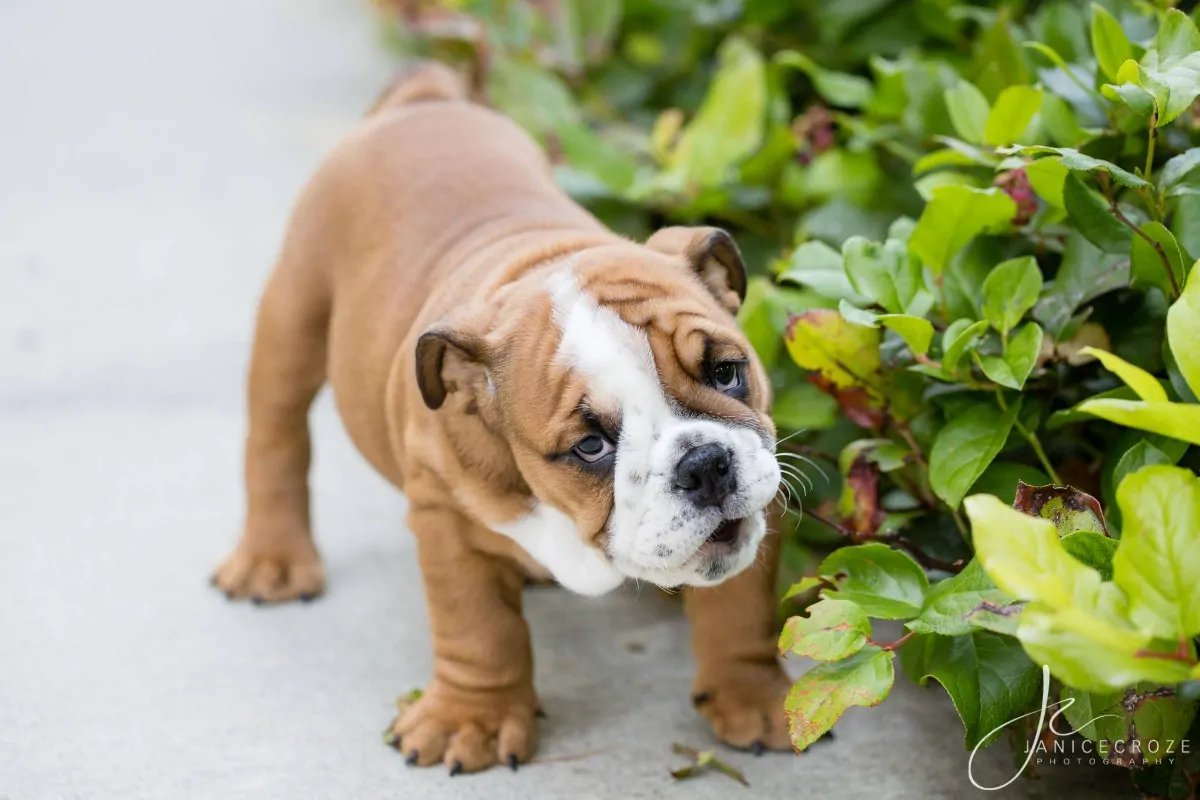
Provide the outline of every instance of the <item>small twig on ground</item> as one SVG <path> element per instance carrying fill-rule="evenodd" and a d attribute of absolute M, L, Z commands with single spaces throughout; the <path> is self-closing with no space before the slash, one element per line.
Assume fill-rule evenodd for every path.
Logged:
<path fill-rule="evenodd" d="M 693 763 L 685 767 L 670 772 L 671 776 L 678 781 L 698 776 L 710 768 L 715 770 L 731 778 L 744 786 L 749 787 L 749 783 L 741 772 L 716 758 L 714 750 L 701 750 L 678 743 L 673 743 L 672 748 L 673 752 L 693 759 Z"/>

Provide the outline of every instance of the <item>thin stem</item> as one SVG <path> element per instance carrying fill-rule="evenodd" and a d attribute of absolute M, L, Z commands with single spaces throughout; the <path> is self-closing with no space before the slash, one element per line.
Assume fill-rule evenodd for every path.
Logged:
<path fill-rule="evenodd" d="M 961 535 L 965 541 L 969 541 L 968 536 L 968 529 L 957 508 L 951 508 L 951 515 Z"/>
<path fill-rule="evenodd" d="M 1180 289 L 1169 260 L 1164 249 L 1161 244 L 1153 239 L 1130 220 L 1120 209 L 1114 199 L 1110 197 L 1110 211 L 1116 219 L 1129 228 L 1137 235 L 1143 239 L 1151 246 L 1158 256 L 1163 266 L 1176 299 L 1181 295 Z"/>
<path fill-rule="evenodd" d="M 1152 170 L 1157 136 L 1157 113 L 1151 114 L 1148 136 L 1148 150 L 1144 169 L 1142 177 L 1149 182 Z"/>
<path fill-rule="evenodd" d="M 1022 436 L 1027 440 L 1044 469 L 1055 485 L 1063 485 L 1061 479 L 1048 458 L 1036 433 L 1030 431 L 1018 420 L 1014 420 L 1014 425 Z M 1001 391 L 997 387 L 996 392 L 997 400 L 1002 410 L 1007 411 L 1007 405 Z"/>
<path fill-rule="evenodd" d="M 875 646 L 884 651 L 894 651 L 898 649 L 910 639 L 916 633 L 913 631 L 909 631 L 895 641 L 883 643 L 870 640 L 867 643 Z"/>

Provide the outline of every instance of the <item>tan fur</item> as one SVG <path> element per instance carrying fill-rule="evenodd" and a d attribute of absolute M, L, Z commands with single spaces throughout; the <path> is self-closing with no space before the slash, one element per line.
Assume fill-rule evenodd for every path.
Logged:
<path fill-rule="evenodd" d="M 571 516 L 586 536 L 600 540 L 611 503 L 611 484 L 579 471 L 570 478 L 547 465 L 545 454 L 566 449 L 583 434 L 574 409 L 583 388 L 570 372 L 549 362 L 557 342 L 540 276 L 555 259 L 572 256 L 586 291 L 647 332 L 665 382 L 686 406 L 771 429 L 768 385 L 759 362 L 753 362 L 749 405 L 694 388 L 706 334 L 732 355 L 754 356 L 730 315 L 738 300 L 727 274 L 727 247 L 702 264 L 697 252 L 711 232 L 701 229 L 669 229 L 642 246 L 613 235 L 556 187 L 543 153 L 512 121 L 466 100 L 457 78 L 442 67 L 426 66 L 401 76 L 330 156 L 303 191 L 259 309 L 249 381 L 250 428 L 245 450 L 246 519 L 241 541 L 213 578 L 230 597 L 272 602 L 315 596 L 324 589 L 324 575 L 310 529 L 307 477 L 310 453 L 307 410 L 322 383 L 330 382 L 344 426 L 363 455 L 410 499 L 408 523 L 417 539 L 436 657 L 435 674 L 424 696 L 393 725 L 401 749 L 419 764 L 459 764 L 467 771 L 533 756 L 537 709 L 528 630 L 520 612 L 523 581 L 549 577 L 517 544 L 485 527 L 525 514 L 534 495 Z M 695 703 L 722 739 L 736 746 L 788 747 L 781 701 L 786 682 L 775 658 L 773 584 L 778 547 L 771 536 L 755 567 L 717 587 L 685 592 L 698 668 Z M 416 378 L 418 337 L 433 330 L 421 343 L 424 396 Z M 490 363 L 496 391 L 489 391 L 481 363 Z"/>

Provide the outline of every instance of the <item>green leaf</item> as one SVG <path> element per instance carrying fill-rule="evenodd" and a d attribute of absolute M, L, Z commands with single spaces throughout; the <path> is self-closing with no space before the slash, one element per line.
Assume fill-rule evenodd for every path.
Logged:
<path fill-rule="evenodd" d="M 892 238 L 881 244 L 872 242 L 859 235 L 845 241 L 842 249 L 846 274 L 855 290 L 892 314 L 905 314 L 916 295 L 923 287 L 920 265 L 909 253 L 903 242 Z"/>
<path fill-rule="evenodd" d="M 1200 396 L 1200 276 L 1200 270 L 1193 270 L 1180 297 L 1171 306 L 1167 314 L 1167 333 L 1169 344 L 1179 370 L 1194 395 Z"/>
<path fill-rule="evenodd" d="M 1133 286 L 1154 286 L 1160 289 L 1166 297 L 1174 297 L 1175 287 L 1182 285 L 1186 269 L 1182 253 L 1174 236 L 1165 226 L 1158 222 L 1150 221 L 1140 227 L 1141 235 L 1133 237 L 1131 252 L 1131 282 Z M 1148 238 L 1157 244 L 1157 248 L 1149 242 Z"/>
<path fill-rule="evenodd" d="M 982 314 L 1004 337 L 1035 304 L 1042 287 L 1042 276 L 1034 257 L 1026 256 L 1002 262 L 994 268 L 985 280 L 982 287 Z"/>
<path fill-rule="evenodd" d="M 1113 574 L 1112 560 L 1118 546 L 1118 541 L 1103 534 L 1090 530 L 1081 530 L 1062 537 L 1061 542 L 1067 552 L 1082 563 L 1098 571 L 1104 581 L 1112 580 Z"/>
<path fill-rule="evenodd" d="M 1092 3 L 1091 41 L 1093 50 L 1102 71 L 1111 80 L 1117 80 L 1117 74 L 1121 64 L 1133 55 L 1132 46 L 1122 29 L 1119 22 L 1105 9 L 1096 3 Z"/>
<path fill-rule="evenodd" d="M 1157 35 L 1155 47 L 1148 51 L 1137 68 L 1135 76 L 1119 75 L 1123 82 L 1133 81 L 1152 94 L 1159 110 L 1158 127 L 1166 126 L 1189 108 L 1200 91 L 1200 44 L 1200 35 L 1191 19 L 1177 9 L 1169 9 L 1165 14 Z"/>
<path fill-rule="evenodd" d="M 973 399 L 956 413 L 938 433 L 929 456 L 929 477 L 932 491 L 952 508 L 957 508 L 968 490 L 982 474 L 1004 445 L 1020 410 L 1020 400 L 1010 403 L 1007 410 L 1002 411 L 990 400 Z"/>
<path fill-rule="evenodd" d="M 1091 347 L 1082 348 L 1080 353 L 1091 355 L 1098 359 L 1107 369 L 1113 372 L 1136 393 L 1140 399 L 1150 402 L 1166 402 L 1168 397 L 1160 382 L 1149 373 L 1112 353 Z"/>
<path fill-rule="evenodd" d="M 837 311 L 825 309 L 812 309 L 790 319 L 785 336 L 785 344 L 794 361 L 802 368 L 818 372 L 835 386 L 843 388 L 854 386 L 871 387 L 880 368 L 879 341 L 879 330 L 847 322 Z"/>
<path fill-rule="evenodd" d="M 1019 154 L 1030 155 L 1044 153 L 1051 153 L 1059 155 L 1057 162 L 1072 172 L 1106 173 L 1117 183 L 1128 188 L 1149 188 L 1151 183 L 1113 163 L 1086 155 L 1075 149 L 1067 147 L 1053 147 L 1041 145 L 1019 146 L 1000 148 L 998 152 L 1006 154 Z"/>
<path fill-rule="evenodd" d="M 1036 323 L 1030 322 L 1025 325 L 1009 340 L 1001 358 L 985 357 L 980 360 L 983 371 L 994 381 L 1009 388 L 1021 390 L 1035 365 L 1042 346 L 1044 335 L 1042 329 Z"/>
<path fill-rule="evenodd" d="M 789 260 L 787 268 L 779 274 L 778 281 L 792 283 L 810 288 L 829 298 L 846 300 L 852 304 L 864 305 L 871 302 L 855 291 L 847 276 L 841 254 L 822 241 L 808 241 L 797 247 Z"/>
<path fill-rule="evenodd" d="M 926 596 L 919 615 L 905 625 L 908 629 L 921 633 L 935 633 L 947 636 L 959 636 L 969 633 L 977 628 L 967 617 L 985 603 L 1001 606 L 1012 603 L 1011 598 L 995 586 L 977 560 L 972 560 L 961 573 L 935 584 Z"/>
<path fill-rule="evenodd" d="M 945 374 L 953 374 L 957 372 L 959 363 L 966 352 L 975 347 L 979 340 L 987 330 L 988 324 L 986 320 L 982 320 L 972 323 L 959 325 L 958 323 L 967 323 L 967 320 L 958 320 L 948 327 L 943 336 L 943 353 L 942 366 Z"/>
<path fill-rule="evenodd" d="M 792 430 L 819 430 L 831 427 L 839 418 L 837 401 L 832 397 L 807 381 L 797 381 L 779 391 L 771 405 L 772 418 L 779 427 Z"/>
<path fill-rule="evenodd" d="M 928 677 L 936 680 L 947 690 L 965 727 L 965 750 L 992 743 L 1005 723 L 1022 716 L 1036 700 L 1040 690 L 1040 668 L 1028 658 L 1017 641 L 1010 637 L 982 631 L 959 636 L 922 635 L 919 641 L 910 641 L 901 651 L 902 664 L 909 677 L 923 684 Z"/>
<path fill-rule="evenodd" d="M 796 68 L 808 75 L 818 93 L 833 106 L 848 108 L 859 108 L 870 103 L 873 95 L 873 84 L 868 80 L 856 75 L 824 69 L 807 56 L 796 51 L 786 50 L 778 53 L 773 57 L 773 61 L 783 66 Z"/>
<path fill-rule="evenodd" d="M 695 117 L 681 132 L 676 148 L 668 155 L 667 172 L 684 182 L 704 186 L 721 185 L 729 178 L 733 167 L 757 150 L 762 142 L 767 105 L 767 92 L 765 68 L 762 56 L 752 44 L 735 35 L 725 40 L 718 53 L 718 70 Z"/>
<path fill-rule="evenodd" d="M 1041 90 L 1028 86 L 1018 86 L 1006 87 L 999 95 L 988 116 L 984 133 L 984 142 L 997 146 L 1009 144 L 1018 140 L 1024 132 L 1041 106 L 1042 98 Z"/>
<path fill-rule="evenodd" d="M 1119 488 L 1125 477 L 1140 470 L 1143 466 L 1156 465 L 1171 465 L 1175 463 L 1167 454 L 1146 439 L 1141 439 L 1124 452 L 1113 469 L 1112 485 Z"/>
<path fill-rule="evenodd" d="M 1061 158 L 1040 158 L 1028 164 L 1024 169 L 1031 186 L 1037 195 L 1056 208 L 1064 209 L 1063 189 L 1068 170 L 1061 162 Z"/>
<path fill-rule="evenodd" d="M 1077 174 L 1070 174 L 1065 181 L 1063 196 L 1065 208 L 1080 232 L 1091 242 L 1103 251 L 1111 253 L 1129 254 L 1131 245 L 1132 232 L 1110 213 L 1108 204 L 1098 195 L 1087 188 Z"/>
<path fill-rule="evenodd" d="M 785 713 L 788 719 L 791 740 L 797 751 L 802 751 L 829 731 L 850 706 L 876 706 L 888 696 L 894 682 L 894 653 L 869 646 L 844 660 L 820 664 L 805 674 L 794 684 L 785 701 Z"/>
<path fill-rule="evenodd" d="M 1095 749 L 1097 757 L 1137 769 L 1162 761 L 1174 762 L 1180 757 L 1182 746 L 1196 713 L 1196 704 L 1158 691 L 1159 687 L 1147 681 L 1125 691 L 1095 693 L 1064 686 L 1062 691 L 1063 715 L 1078 732 L 1098 745 Z"/>
<path fill-rule="evenodd" d="M 868 616 L 883 619 L 904 619 L 915 616 L 921 608 L 928 585 L 928 578 L 918 564 L 909 556 L 880 543 L 869 543 L 840 549 L 825 559 L 817 572 L 834 588 L 824 590 L 823 596 L 828 599 L 837 599 L 857 603 Z"/>
<path fill-rule="evenodd" d="M 806 576 L 791 586 L 785 593 L 781 599 L 781 602 L 804 594 L 819 586 L 824 585 L 822 579 L 816 576 Z"/>
<path fill-rule="evenodd" d="M 981 91 L 968 81 L 960 80 L 955 87 L 945 90 L 944 95 L 945 102 L 955 129 L 961 138 L 972 144 L 983 143 L 985 130 L 989 119 L 990 105 Z"/>
<path fill-rule="evenodd" d="M 842 600 L 824 599 L 809 607 L 807 616 L 795 616 L 788 619 L 779 638 L 778 646 L 781 654 L 793 652 L 799 655 L 825 661 L 836 661 L 847 657 L 861 650 L 866 644 L 871 633 L 871 625 L 866 613 L 855 603 Z"/>
<path fill-rule="evenodd" d="M 1169 466 L 1148 466 L 1124 478 L 1117 491 L 1117 500 L 1124 522 L 1121 544 L 1113 560 L 1114 582 L 1129 596 L 1129 616 L 1139 627 L 1165 639 L 1190 638 L 1200 633 L 1200 479 L 1186 469 Z"/>
<path fill-rule="evenodd" d="M 952 257 L 980 233 L 997 231 L 1006 227 L 1017 212 L 1016 203 L 999 189 L 980 190 L 965 186 L 947 185 L 935 190 L 933 199 L 926 206 L 909 243 L 910 248 L 937 275 L 943 271 Z"/>
<path fill-rule="evenodd" d="M 1174 196 L 1175 190 L 1182 186 L 1188 177 L 1200 164 L 1200 147 L 1194 147 L 1170 159 L 1164 164 L 1160 173 L 1158 182 L 1159 190 L 1167 197 Z"/>
<path fill-rule="evenodd" d="M 898 334 L 906 343 L 914 355 L 924 355 L 928 352 L 932 339 L 934 331 L 932 324 L 924 318 L 903 314 L 893 314 L 879 316 L 881 323 Z"/>
<path fill-rule="evenodd" d="M 1052 284 L 1035 306 L 1033 317 L 1058 341 L 1071 326 L 1071 320 L 1079 306 L 1107 292 L 1128 285 L 1129 260 L 1119 255 L 1105 254 L 1099 251 L 1079 231 L 1071 230 L 1068 235 L 1062 261 Z"/>

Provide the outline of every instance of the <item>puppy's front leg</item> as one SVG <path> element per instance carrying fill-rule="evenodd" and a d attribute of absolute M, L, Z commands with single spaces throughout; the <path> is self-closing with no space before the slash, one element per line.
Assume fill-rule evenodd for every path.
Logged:
<path fill-rule="evenodd" d="M 790 683 L 779 662 L 777 648 L 775 580 L 781 539 L 778 533 L 768 533 L 755 564 L 732 579 L 713 587 L 685 589 L 685 607 L 692 626 L 691 639 L 698 670 L 693 684 L 693 704 L 708 721 L 717 737 L 731 746 L 759 751 L 766 749 L 791 750 L 783 704 Z M 770 527 L 780 529 L 777 520 Z"/>
<path fill-rule="evenodd" d="M 522 616 L 523 575 L 512 565 L 475 548 L 472 544 L 487 534 L 454 510 L 418 506 L 409 512 L 409 524 L 416 536 L 431 625 L 435 660 L 434 677 L 421 698 L 403 712 L 393 725 L 391 735 L 410 763 L 426 766 L 442 761 L 453 773 L 484 770 L 500 761 L 514 769 L 533 755 L 539 703 L 534 688 L 529 630 Z"/>

